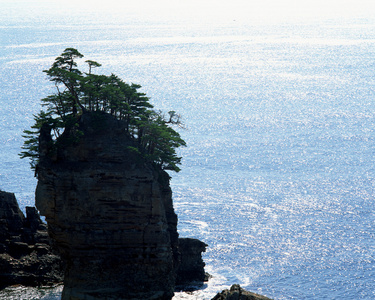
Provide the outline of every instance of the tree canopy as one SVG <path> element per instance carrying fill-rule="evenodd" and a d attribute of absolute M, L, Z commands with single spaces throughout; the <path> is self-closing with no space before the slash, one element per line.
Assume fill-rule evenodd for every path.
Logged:
<path fill-rule="evenodd" d="M 82 54 L 73 48 L 67 48 L 61 55 L 56 58 L 50 69 L 44 70 L 50 81 L 54 83 L 57 92 L 41 100 L 43 108 L 34 118 L 35 122 L 31 129 L 23 131 L 25 140 L 20 154 L 21 158 L 30 158 L 31 169 L 36 169 L 40 157 L 39 138 L 43 126 L 48 127 L 51 132 L 52 143 L 57 145 L 59 138 L 65 130 L 78 127 L 79 117 L 86 112 L 100 112 L 110 114 L 125 124 L 124 134 L 134 141 L 135 149 L 146 159 L 166 170 L 181 171 L 178 166 L 181 162 L 181 157 L 177 156 L 176 149 L 181 146 L 186 146 L 185 142 L 171 126 L 182 126 L 180 116 L 174 111 L 169 111 L 167 115 L 154 109 L 147 96 L 138 90 L 142 87 L 137 84 L 128 84 L 114 74 L 109 75 L 98 75 L 93 73 L 93 69 L 102 66 L 93 60 L 86 60 L 88 71 L 84 73 L 78 69 L 77 60 L 83 58 Z"/>

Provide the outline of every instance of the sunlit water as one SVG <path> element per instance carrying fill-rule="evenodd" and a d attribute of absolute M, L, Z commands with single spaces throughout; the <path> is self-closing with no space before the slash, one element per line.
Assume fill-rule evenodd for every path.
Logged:
<path fill-rule="evenodd" d="M 375 115 L 375 20 L 358 15 L 317 18 L 313 15 L 291 19 L 275 10 L 262 20 L 254 11 L 247 13 L 242 6 L 223 5 L 211 8 L 196 1 L 176 1 L 179 5 L 166 5 L 127 3 L 118 7 L 79 3 L 67 5 L 51 2 L 1 1 L 2 15 L 0 19 L 0 154 L 0 188 L 15 193 L 22 208 L 34 203 L 35 180 L 27 162 L 18 158 L 22 141 L 22 130 L 32 125 L 32 115 L 40 110 L 40 99 L 53 91 L 43 72 L 66 47 L 75 47 L 88 58 L 103 63 L 102 72 L 117 74 L 128 82 L 139 83 L 157 108 L 179 111 L 183 116 L 187 129 L 181 132 L 189 146 L 180 152 L 184 159 L 181 172 L 172 176 L 175 209 L 179 217 L 180 236 L 199 238 L 209 245 L 204 259 L 213 278 L 201 289 L 191 294 L 177 293 L 175 299 L 210 299 L 219 291 L 239 282 L 244 288 L 277 299 L 375 299 L 374 189 Z M 50 291 L 18 288 L 0 293 L 0 299 L 58 299 L 61 288 Z"/>

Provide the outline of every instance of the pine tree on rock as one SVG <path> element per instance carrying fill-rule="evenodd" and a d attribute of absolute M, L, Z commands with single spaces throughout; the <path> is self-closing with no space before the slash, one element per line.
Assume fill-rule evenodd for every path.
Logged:
<path fill-rule="evenodd" d="M 178 166 L 181 162 L 181 158 L 176 154 L 176 149 L 187 144 L 171 126 L 182 126 L 180 115 L 173 111 L 169 111 L 167 118 L 162 112 L 155 110 L 146 95 L 138 90 L 142 87 L 137 84 L 128 84 L 114 74 L 109 75 L 101 75 L 93 74 L 93 69 L 100 67 L 100 63 L 90 60 L 86 60 L 88 67 L 88 73 L 81 72 L 78 68 L 77 59 L 83 58 L 82 54 L 74 48 L 67 48 L 61 55 L 56 58 L 50 69 L 44 71 L 56 88 L 56 92 L 41 100 L 43 108 L 38 114 L 34 116 L 35 123 L 31 126 L 31 130 L 24 130 L 24 136 L 25 140 L 20 157 L 30 159 L 31 168 L 36 170 L 40 156 L 39 149 L 39 137 L 46 128 L 51 132 L 50 147 L 62 147 L 58 140 L 65 131 L 74 132 L 73 142 L 78 139 L 83 133 L 79 131 L 78 124 L 81 114 L 89 112 L 110 114 L 125 124 L 124 134 L 134 141 L 134 149 L 144 158 L 165 170 L 180 171 Z"/>

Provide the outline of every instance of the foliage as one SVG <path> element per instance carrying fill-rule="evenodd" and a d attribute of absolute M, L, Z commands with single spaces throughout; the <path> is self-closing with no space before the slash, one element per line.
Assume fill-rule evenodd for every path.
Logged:
<path fill-rule="evenodd" d="M 181 159 L 176 153 L 176 149 L 181 146 L 186 146 L 185 142 L 170 125 L 182 126 L 179 115 L 175 111 L 170 111 L 167 118 L 162 112 L 153 109 L 153 105 L 149 102 L 149 98 L 143 93 L 139 92 L 141 86 L 133 83 L 129 85 L 115 75 L 97 75 L 92 73 L 93 69 L 102 66 L 95 61 L 87 60 L 89 72 L 83 73 L 78 69 L 76 60 L 84 56 L 73 48 L 67 48 L 60 56 L 56 58 L 50 69 L 44 71 L 56 88 L 56 93 L 41 100 L 44 110 L 34 116 L 35 123 L 30 130 L 24 130 L 24 136 L 25 140 L 23 150 L 20 154 L 21 158 L 30 158 L 32 169 L 36 169 L 40 157 L 39 148 L 39 138 L 42 126 L 46 126 L 51 130 L 52 144 L 57 147 L 59 138 L 65 130 L 76 131 L 78 139 L 81 133 L 78 129 L 79 117 L 86 112 L 104 112 L 112 115 L 125 124 L 124 134 L 128 135 L 134 142 L 135 147 L 131 147 L 130 151 L 140 153 L 144 158 L 153 162 L 162 168 L 178 172 Z"/>

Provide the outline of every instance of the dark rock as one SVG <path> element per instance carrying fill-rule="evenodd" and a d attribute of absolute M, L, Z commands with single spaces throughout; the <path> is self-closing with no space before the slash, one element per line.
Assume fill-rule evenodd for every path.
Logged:
<path fill-rule="evenodd" d="M 204 270 L 205 264 L 202 258 L 202 252 L 205 252 L 207 245 L 201 241 L 197 239 L 187 238 L 179 238 L 179 251 L 181 256 L 180 260 L 180 264 L 177 271 L 176 285 L 185 285 L 194 282 L 198 282 L 202 283 L 207 280 L 207 275 Z"/>
<path fill-rule="evenodd" d="M 61 260 L 59 256 L 54 254 L 49 244 L 46 227 L 41 220 L 35 208 L 31 207 L 26 207 L 27 215 L 26 219 L 20 209 L 14 194 L 0 191 L 0 288 L 12 285 L 19 284 L 31 286 L 35 286 L 58 283 L 62 281 L 63 271 Z"/>
<path fill-rule="evenodd" d="M 247 291 L 242 288 L 237 284 L 235 284 L 231 286 L 230 290 L 227 289 L 222 291 L 222 292 L 217 294 L 212 300 L 273 300 L 264 296 Z"/>
<path fill-rule="evenodd" d="M 173 209 L 172 198 L 168 174 L 156 166 L 141 159 L 138 153 L 127 151 L 129 146 L 134 147 L 131 140 L 124 134 L 125 130 L 121 122 L 108 115 L 102 115 L 100 129 L 88 112 L 81 117 L 80 128 L 84 135 L 78 141 L 56 149 L 42 149 L 38 171 L 38 184 L 36 194 L 36 206 L 46 218 L 50 235 L 66 263 L 64 283 L 63 299 L 171 299 L 174 293 L 175 279 L 175 269 L 178 264 L 178 246 L 177 217 Z M 65 132 L 63 138 L 69 139 L 69 132 Z M 40 145 L 50 145 L 41 141 Z"/>
<path fill-rule="evenodd" d="M 14 194 L 0 191 L 0 224 L 1 228 L 0 235 L 0 242 L 4 241 L 8 238 L 12 236 L 19 236 L 20 233 L 23 226 L 24 220 L 25 218 L 22 212 L 19 208 L 17 201 Z"/>

